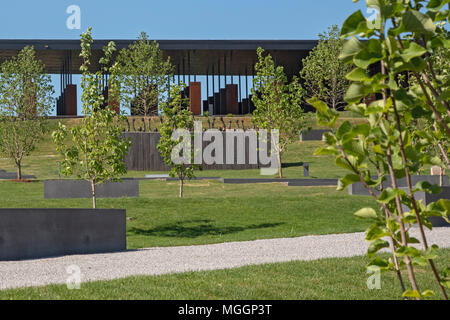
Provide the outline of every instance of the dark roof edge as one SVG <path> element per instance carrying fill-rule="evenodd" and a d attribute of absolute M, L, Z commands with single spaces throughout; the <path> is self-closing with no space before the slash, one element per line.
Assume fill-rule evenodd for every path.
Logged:
<path fill-rule="evenodd" d="M 255 50 L 260 46 L 268 50 L 278 50 L 297 51 L 312 50 L 317 44 L 319 40 L 155 40 L 159 45 L 162 50 Z M 35 50 L 80 50 L 80 40 L 36 39 L 0 39 L 0 50 L 19 50 L 28 45 L 34 46 Z M 136 40 L 113 40 L 99 39 L 93 41 L 92 50 L 100 50 L 110 41 L 114 41 L 118 49 L 127 47 Z"/>

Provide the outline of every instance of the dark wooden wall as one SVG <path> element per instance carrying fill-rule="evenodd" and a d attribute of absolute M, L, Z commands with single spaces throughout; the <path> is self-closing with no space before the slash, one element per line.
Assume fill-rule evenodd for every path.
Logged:
<path fill-rule="evenodd" d="M 128 170 L 145 171 L 168 171 L 169 167 L 167 166 L 157 150 L 157 146 L 159 142 L 160 136 L 160 132 L 123 132 L 124 136 L 131 139 L 131 146 L 125 161 Z M 226 144 L 226 137 L 225 132 L 222 131 L 224 148 L 223 149 L 224 164 L 215 164 L 207 165 L 203 163 L 202 168 L 206 170 L 237 169 L 256 169 L 267 166 L 259 165 L 259 158 L 257 155 L 257 164 L 249 164 L 249 138 L 245 137 L 245 164 L 237 164 L 237 139 L 235 140 L 234 149 L 234 164 L 226 164 L 226 155 L 227 151 Z M 203 141 L 203 150 L 211 142 L 207 141 Z"/>

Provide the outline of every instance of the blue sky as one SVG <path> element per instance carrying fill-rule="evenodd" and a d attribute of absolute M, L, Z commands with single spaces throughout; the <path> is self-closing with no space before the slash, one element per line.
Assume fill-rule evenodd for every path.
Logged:
<path fill-rule="evenodd" d="M 78 5 L 81 9 L 82 31 L 92 25 L 95 38 L 135 39 L 140 31 L 145 31 L 154 39 L 316 39 L 317 34 L 333 24 L 341 24 L 348 15 L 360 8 L 364 8 L 364 1 L 355 5 L 351 0 L 181 0 L 162 1 L 146 0 L 17 0 L 13 1 L 2 1 L 0 13 L 0 39 L 28 38 L 75 39 L 79 38 L 80 30 L 70 30 L 66 29 L 67 7 L 71 5 Z"/>
<path fill-rule="evenodd" d="M 152 39 L 292 39 L 317 39 L 318 34 L 334 24 L 341 25 L 350 14 L 359 9 L 363 9 L 363 13 L 370 17 L 365 8 L 365 1 L 355 4 L 350 0 L 185 0 L 158 1 L 147 0 L 17 0 L 2 2 L 0 12 L 0 39 L 79 39 L 80 34 L 89 27 L 93 28 L 94 39 L 136 39 L 141 31 L 147 32 Z M 81 30 L 69 30 L 66 26 L 66 21 L 70 15 L 65 12 L 70 5 L 79 5 L 81 12 Z M 51 76 L 58 96 L 60 91 L 59 76 Z M 78 85 L 78 113 L 81 109 L 80 89 Z M 74 76 L 74 83 L 79 85 L 79 77 Z M 203 87 L 203 99 L 207 96 Z"/>

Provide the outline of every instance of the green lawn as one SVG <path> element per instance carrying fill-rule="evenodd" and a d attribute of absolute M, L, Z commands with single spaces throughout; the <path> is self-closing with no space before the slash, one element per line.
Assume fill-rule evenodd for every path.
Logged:
<path fill-rule="evenodd" d="M 323 146 L 323 142 L 319 141 L 309 141 L 301 142 L 299 141 L 289 146 L 288 150 L 283 157 L 283 175 L 287 178 L 303 178 L 303 162 L 309 163 L 310 171 L 310 178 L 337 178 L 346 174 L 345 170 L 335 166 L 333 158 L 329 156 L 314 156 L 313 153 L 319 146 Z M 55 152 L 54 147 L 50 140 L 46 139 L 32 155 L 32 156 L 24 158 L 22 171 L 24 175 L 34 175 L 39 180 L 59 178 L 58 167 L 58 163 L 61 159 L 59 155 Z M 276 177 L 276 175 L 272 176 L 262 176 L 257 168 L 252 170 L 207 170 L 199 171 L 195 174 L 200 177 L 247 178 L 257 178 Z M 0 168 L 9 172 L 17 172 L 14 164 L 9 160 L 4 158 L 0 158 Z M 147 174 L 159 174 L 167 172 L 155 172 L 129 171 L 125 177 L 143 177 Z"/>
<path fill-rule="evenodd" d="M 131 277 L 109 281 L 90 282 L 82 284 L 80 290 L 68 290 L 65 285 L 56 285 L 0 291 L 0 299 L 168 299 L 210 299 L 256 299 L 356 299 L 360 300 L 381 299 L 401 299 L 401 293 L 396 276 L 392 273 L 384 273 L 381 277 L 381 290 L 369 290 L 366 285 L 367 278 L 371 274 L 366 274 L 365 265 L 368 261 L 366 257 L 351 257 L 353 258 L 329 259 L 249 266 L 234 269 L 203 272 L 193 272 L 159 276 L 145 276 Z M 432 289 L 437 293 L 436 299 L 441 299 L 440 292 L 437 287 L 430 271 L 424 268 L 417 268 L 416 274 L 421 290 Z M 443 268 L 450 259 L 450 249 L 440 250 L 440 256 L 437 262 L 438 268 Z"/>
<path fill-rule="evenodd" d="M 352 213 L 364 206 L 377 207 L 371 198 L 364 196 L 350 196 L 344 191 L 336 191 L 334 187 L 288 187 L 282 183 L 262 184 L 244 184 L 238 185 L 226 184 L 216 181 L 195 181 L 187 183 L 185 190 L 185 198 L 181 199 L 177 197 L 178 182 L 152 181 L 140 181 L 140 198 L 99 199 L 98 208 L 127 208 L 127 228 L 128 249 L 134 248 L 160 246 L 189 245 L 286 237 L 293 237 L 305 235 L 363 231 L 368 226 L 367 222 L 355 219 Z M 91 199 L 69 199 L 43 200 L 43 182 L 22 183 L 3 181 L 0 184 L 0 206 L 4 208 L 59 208 L 91 208 Z"/>

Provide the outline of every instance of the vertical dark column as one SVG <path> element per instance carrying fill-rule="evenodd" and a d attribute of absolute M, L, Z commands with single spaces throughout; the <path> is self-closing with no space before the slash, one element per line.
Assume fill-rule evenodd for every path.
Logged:
<path fill-rule="evenodd" d="M 183 77 L 183 82 L 184 86 L 186 84 L 185 77 L 185 58 L 183 53 L 182 67 Z"/>
<path fill-rule="evenodd" d="M 232 55 L 232 51 L 230 51 L 230 68 L 231 80 L 231 84 L 234 84 L 233 75 L 233 66 Z"/>
<path fill-rule="evenodd" d="M 208 100 L 209 92 L 209 67 L 207 67 L 206 72 L 206 87 L 207 91 L 206 93 L 206 97 Z"/>
<path fill-rule="evenodd" d="M 197 71 L 196 68 L 196 52 L 194 49 L 193 53 L 193 57 L 194 69 L 194 82 L 196 82 Z"/>
<path fill-rule="evenodd" d="M 188 51 L 188 81 L 190 84 L 191 80 L 191 60 L 190 51 Z"/>
<path fill-rule="evenodd" d="M 177 74 L 178 72 L 178 86 L 180 83 L 180 64 L 178 64 L 177 69 L 178 69 Z"/>
<path fill-rule="evenodd" d="M 200 115 L 202 107 L 201 102 L 201 83 L 199 82 L 190 82 L 189 87 L 189 91 L 190 111 L 195 115 Z"/>
<path fill-rule="evenodd" d="M 239 114 L 240 114 L 244 113 L 241 111 L 243 111 L 242 104 L 242 94 L 241 89 L 242 91 L 241 82 L 241 75 L 239 71 L 238 80 L 239 78 L 238 82 L 239 80 L 238 87 L 238 100 L 240 108 L 239 107 L 240 111 L 239 109 Z"/>
<path fill-rule="evenodd" d="M 215 76 L 214 63 L 212 66 L 212 89 L 213 105 L 213 114 L 215 113 L 216 107 L 215 90 Z"/>
<path fill-rule="evenodd" d="M 226 56 L 226 52 L 224 55 L 224 81 L 226 87 L 227 84 L 227 71 Z"/>
<path fill-rule="evenodd" d="M 226 109 L 225 113 L 227 114 L 230 113 L 235 115 L 239 113 L 238 106 L 238 86 L 234 84 L 229 84 L 227 85 L 226 86 L 225 92 L 226 102 Z"/>

